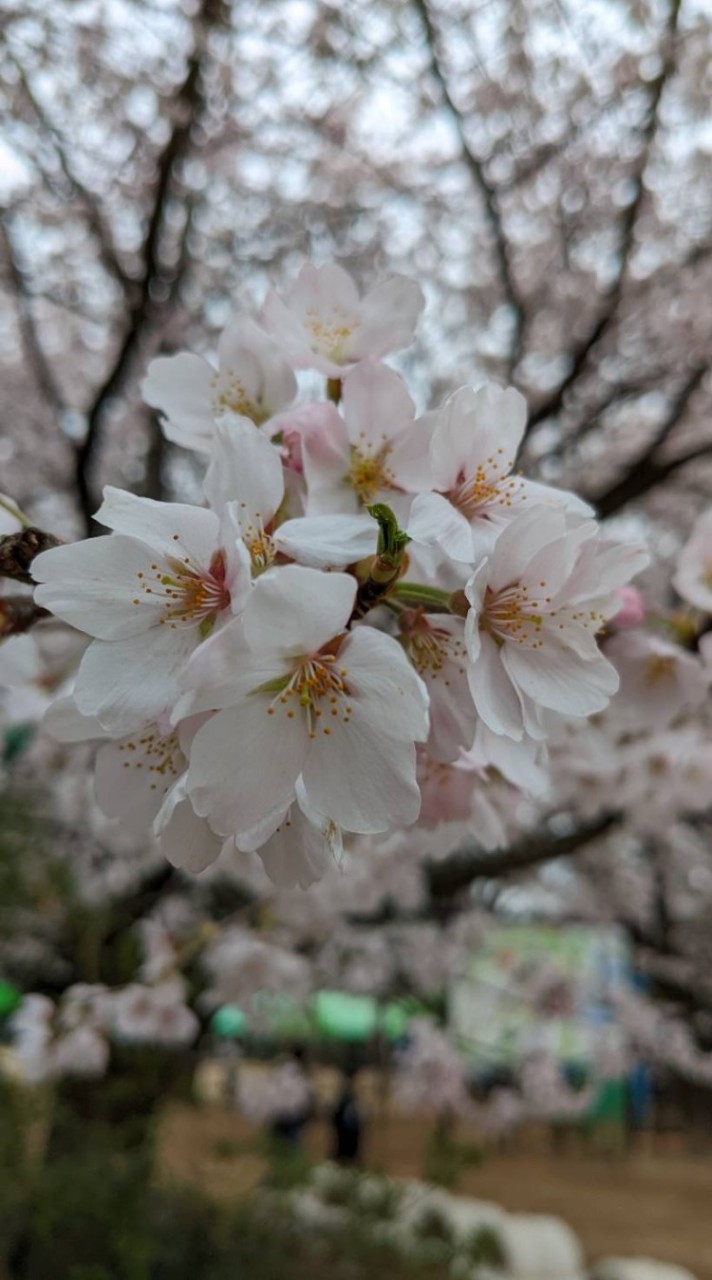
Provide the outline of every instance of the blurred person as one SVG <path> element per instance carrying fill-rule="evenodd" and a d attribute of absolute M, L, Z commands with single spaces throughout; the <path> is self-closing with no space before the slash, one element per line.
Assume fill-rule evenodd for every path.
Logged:
<path fill-rule="evenodd" d="M 359 1068 L 351 1062 L 344 1069 L 342 1087 L 331 1117 L 333 1132 L 332 1158 L 338 1163 L 355 1165 L 361 1163 L 362 1146 L 364 1127 L 364 1116 L 357 1092 L 356 1083 Z"/>

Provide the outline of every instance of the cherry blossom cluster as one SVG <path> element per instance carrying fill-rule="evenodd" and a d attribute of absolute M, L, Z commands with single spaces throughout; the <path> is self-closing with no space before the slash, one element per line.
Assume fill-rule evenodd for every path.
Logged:
<path fill-rule="evenodd" d="M 121 988 L 110 989 L 103 985 L 78 983 L 66 989 L 58 1003 L 43 994 L 27 994 L 12 1021 L 13 1047 L 25 1079 L 34 1082 L 64 1076 L 101 1077 L 108 1067 L 112 1042 L 159 1046 L 174 1049 L 188 1045 L 196 1038 L 201 1024 L 186 1002 L 187 985 L 180 974 L 151 985 L 135 981 Z"/>
<path fill-rule="evenodd" d="M 216 366 L 189 352 L 152 361 L 142 388 L 168 439 L 194 453 L 203 467 L 203 505 L 155 502 L 108 486 L 96 518 L 111 534 L 45 551 L 33 561 L 37 603 L 90 637 L 71 695 L 50 708 L 47 727 L 61 740 L 98 740 L 97 794 L 104 811 L 134 831 L 152 827 L 170 861 L 197 873 L 214 861 L 224 846 L 258 854 L 277 883 L 307 886 L 341 855 L 343 836 L 381 836 L 423 821 L 431 828 L 455 809 L 492 847 L 506 839 L 501 813 L 482 797 L 492 775 L 524 789 L 540 788 L 548 744 L 563 723 L 602 712 L 619 686 L 619 675 L 599 643 L 604 624 L 621 608 L 620 590 L 647 562 L 642 548 L 609 541 L 577 496 L 522 478 L 515 465 L 526 424 L 526 403 L 518 391 L 493 385 L 457 389 L 439 409 L 419 414 L 400 374 L 382 358 L 410 343 L 424 299 L 418 284 L 398 276 L 362 295 L 342 268 L 305 265 L 284 297 L 272 290 L 255 316 L 239 315 L 221 335 Z M 323 378 L 323 399 L 308 396 L 316 374 Z M 296 373 L 311 370 L 301 396 Z"/>

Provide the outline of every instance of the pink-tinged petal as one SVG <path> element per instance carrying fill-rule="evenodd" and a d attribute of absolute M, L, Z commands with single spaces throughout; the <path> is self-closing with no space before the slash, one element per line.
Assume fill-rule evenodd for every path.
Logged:
<path fill-rule="evenodd" d="M 504 649 L 500 649 L 490 634 L 484 633 L 480 637 L 480 650 L 476 661 L 469 667 L 468 674 L 470 689 L 477 712 L 485 724 L 493 733 L 510 737 L 517 741 L 522 739 L 524 732 L 522 709 L 518 692 L 503 663 Z"/>
<path fill-rule="evenodd" d="M 415 776 L 416 755 L 414 745 L 376 732 L 366 712 L 356 705 L 347 724 L 340 719 L 330 738 L 319 734 L 312 744 L 303 773 L 303 782 L 308 803 L 320 814 L 330 816 L 342 829 L 361 834 L 374 834 L 401 825 L 409 825 L 417 819 L 420 806 L 420 795 Z"/>
<path fill-rule="evenodd" d="M 215 513 L 192 505 L 162 502 L 140 497 L 126 491 L 106 485 L 102 504 L 96 514 L 97 521 L 119 534 L 127 535 L 145 542 L 148 547 L 161 554 L 177 558 L 188 556 L 199 565 L 207 567 L 218 544 L 219 521 Z"/>
<path fill-rule="evenodd" d="M 439 661 L 435 663 L 424 663 L 418 668 L 427 687 L 430 703 L 430 729 L 427 746 L 428 753 L 436 760 L 447 763 L 456 760 L 463 750 L 468 750 L 472 745 L 477 725 L 477 716 L 469 687 L 467 674 L 468 658 L 465 646 L 465 624 L 461 618 L 433 615 L 427 619 L 432 635 L 439 643 Z"/>
<path fill-rule="evenodd" d="M 413 280 L 397 275 L 377 285 L 366 294 L 360 304 L 359 313 L 360 325 L 348 343 L 346 349 L 349 358 L 354 360 L 369 356 L 377 358 L 409 345 L 412 341 L 418 320 L 425 304 L 424 296 L 419 285 Z"/>
<path fill-rule="evenodd" d="M 329 514 L 333 512 L 356 512 L 360 506 L 355 492 L 347 481 L 351 463 L 350 446 L 345 424 L 338 413 L 325 430 L 307 432 L 302 439 L 302 452 L 304 475 L 307 488 L 307 514 Z"/>
<path fill-rule="evenodd" d="M 269 524 L 280 505 L 284 492 L 284 479 L 279 453 L 264 434 L 245 418 L 225 414 L 216 424 L 214 448 L 202 489 L 211 507 L 219 513 L 227 503 L 236 503 L 239 523 L 247 537 L 250 530 L 262 529 Z"/>
<path fill-rule="evenodd" d="M 548 641 L 542 649 L 534 650 L 514 645 L 504 646 L 502 660 L 513 682 L 537 703 L 561 714 L 573 716 L 588 716 L 604 709 L 619 686 L 619 677 L 613 666 L 600 655 L 597 659 L 583 660 L 569 650 Z"/>
<path fill-rule="evenodd" d="M 428 695 L 426 687 L 411 665 L 398 642 L 391 637 L 368 626 L 362 626 L 349 633 L 339 652 L 339 668 L 347 673 L 344 677 L 351 702 L 360 709 L 363 719 L 371 725 L 373 733 L 414 741 L 425 741 L 428 734 Z"/>
<path fill-rule="evenodd" d="M 342 410 L 350 443 L 361 450 L 378 450 L 386 444 L 414 418 L 414 404 L 401 377 L 394 370 L 367 358 L 347 374 L 342 383 Z"/>
<path fill-rule="evenodd" d="M 284 715 L 271 715 L 269 711 L 272 700 L 269 694 L 254 694 L 236 706 L 220 712 L 198 731 L 192 745 L 188 782 L 188 790 L 197 813 L 208 818 L 213 829 L 224 836 L 238 835 L 249 830 L 282 806 L 286 807 L 293 797 L 296 780 L 301 772 L 310 744 L 305 718 L 298 715 L 291 719 Z"/>
<path fill-rule="evenodd" d="M 255 652 L 282 653 L 296 656 L 314 653 L 345 628 L 353 609 L 357 583 L 353 577 L 339 573 L 326 574 L 314 569 L 292 565 L 266 572 L 256 583 L 247 606 L 242 616 L 247 640 Z"/>
<path fill-rule="evenodd" d="M 335 514 L 310 516 L 289 520 L 279 527 L 274 535 L 274 542 L 277 549 L 285 555 L 303 565 L 319 568 L 344 567 L 376 553 L 378 528 L 376 522 L 368 515 Z"/>
<path fill-rule="evenodd" d="M 476 391 L 466 385 L 452 394 L 439 411 L 432 439 L 431 464 L 435 483 L 438 489 L 445 491 L 455 488 L 460 477 L 475 477 L 478 470 L 495 479 L 509 474 L 514 464 L 526 423 L 526 403 L 522 395 L 513 389 L 503 389 L 493 384 L 486 384 Z"/>
<path fill-rule="evenodd" d="M 154 603 L 141 592 L 142 577 L 150 572 L 151 550 L 135 538 L 115 535 L 57 547 L 43 553 L 33 559 L 32 572 L 39 585 L 34 592 L 36 602 L 70 625 L 102 640 L 120 639 L 144 632 L 158 622 L 164 602 L 157 599 Z"/>
<path fill-rule="evenodd" d="M 562 510 L 542 506 L 538 506 L 527 510 L 518 516 L 501 531 L 493 551 L 490 587 L 496 592 L 522 580 L 532 559 L 544 548 L 566 533 L 566 517 Z"/>
<path fill-rule="evenodd" d="M 240 410 L 258 422 L 268 419 L 291 403 L 297 392 L 297 383 L 294 374 L 274 340 L 247 316 L 237 316 L 226 328 L 221 336 L 218 348 L 220 374 L 218 382 L 218 396 L 229 403 L 231 394 L 239 402 L 243 392 L 250 406 Z"/>
<path fill-rule="evenodd" d="M 426 546 L 438 546 L 452 559 L 471 564 L 473 559 L 473 542 L 470 524 L 463 514 L 438 492 L 417 494 L 412 503 L 406 531 L 414 541 Z"/>
<path fill-rule="evenodd" d="M 532 599 L 543 599 L 553 607 L 572 598 L 571 581 L 581 557 L 581 549 L 586 542 L 596 537 L 597 528 L 594 521 L 582 520 L 532 555 L 519 580 L 529 588 Z"/>
<path fill-rule="evenodd" d="M 336 264 L 330 263 L 319 268 L 307 262 L 301 269 L 289 295 L 289 304 L 304 310 L 313 309 L 319 315 L 329 315 L 333 310 L 338 309 L 348 314 L 355 313 L 359 305 L 359 294 L 353 279 L 345 270 Z"/>
<path fill-rule="evenodd" d="M 426 413 L 413 421 L 392 439 L 388 463 L 397 485 L 408 492 L 415 493 L 434 487 L 430 458 L 430 448 L 436 417 L 436 413 Z"/>
<path fill-rule="evenodd" d="M 82 658 L 75 685 L 74 697 L 81 714 L 95 716 L 104 729 L 116 736 L 129 735 L 146 724 L 157 720 L 166 710 L 171 708 L 179 695 L 179 679 L 196 639 L 193 629 L 184 628 L 172 629 L 158 627 L 141 635 L 109 642 L 98 640 L 91 644 Z"/>
<path fill-rule="evenodd" d="M 212 398 L 216 372 L 203 358 L 190 353 L 184 353 L 169 357 L 159 357 L 149 363 L 147 375 L 140 387 L 145 402 L 165 415 L 162 425 L 165 436 L 175 443 L 202 453 L 208 453 L 211 447 L 213 424 Z"/>
<path fill-rule="evenodd" d="M 291 311 L 275 290 L 269 289 L 259 316 L 260 324 L 275 341 L 294 368 L 308 368 L 312 362 L 312 354 L 307 344 L 302 324 L 298 315 Z"/>
<path fill-rule="evenodd" d="M 155 829 L 162 853 L 172 865 L 193 874 L 199 874 L 218 859 L 225 840 L 212 831 L 207 821 L 196 814 L 186 794 L 186 784 L 183 778 L 173 789 L 156 818 Z"/>

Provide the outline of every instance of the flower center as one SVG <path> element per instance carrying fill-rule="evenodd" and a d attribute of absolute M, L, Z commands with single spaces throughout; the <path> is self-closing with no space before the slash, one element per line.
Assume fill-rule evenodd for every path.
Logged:
<path fill-rule="evenodd" d="M 671 656 L 658 655 L 648 658 L 645 664 L 645 682 L 649 687 L 653 687 L 666 680 L 674 674 L 675 664 L 675 658 Z"/>
<path fill-rule="evenodd" d="M 480 629 L 488 632 L 500 646 L 509 640 L 534 649 L 542 648 L 544 642 L 540 637 L 545 621 L 560 631 L 566 631 L 572 628 L 581 628 L 595 634 L 605 625 L 605 617 L 596 610 L 576 610 L 565 606 L 559 609 L 551 609 L 552 596 L 531 599 L 528 586 L 518 582 L 496 593 L 487 588 L 479 624 Z M 548 587 L 545 580 L 538 584 L 543 592 Z"/>
<path fill-rule="evenodd" d="M 508 640 L 512 640 L 520 644 L 528 644 L 535 648 L 541 647 L 542 642 L 539 638 L 543 622 L 543 614 L 539 612 L 540 606 L 537 601 L 530 600 L 527 586 L 516 584 L 496 593 L 487 588 L 483 612 L 480 619 L 480 628 L 488 632 L 501 644 Z"/>
<path fill-rule="evenodd" d="M 212 625 L 217 615 L 230 606 L 230 593 L 226 583 L 226 565 L 223 550 L 215 552 L 207 569 L 197 564 L 187 555 L 180 559 L 168 555 L 162 565 L 157 562 L 152 563 L 148 572 L 136 573 L 141 594 L 163 604 L 163 611 L 159 621 L 175 629 L 180 622 L 207 628 Z M 142 603 L 140 595 L 133 600 L 134 606 Z M 174 541 L 180 540 L 176 533 Z"/>
<path fill-rule="evenodd" d="M 394 477 L 388 466 L 389 446 L 384 444 L 376 453 L 367 452 L 358 446 L 352 446 L 350 468 L 346 478 L 348 484 L 352 486 L 361 502 L 365 505 L 372 503 L 381 489 L 394 489 Z"/>
<path fill-rule="evenodd" d="M 313 308 L 306 309 L 305 324 L 311 335 L 313 350 L 325 355 L 337 364 L 345 363 L 345 346 L 348 340 L 359 327 L 359 322 L 337 306 L 328 318 L 321 315 Z"/>
<path fill-rule="evenodd" d="M 243 381 L 229 371 L 225 374 L 221 373 L 214 383 L 216 389 L 213 396 L 213 412 L 217 416 L 224 412 L 229 411 L 248 418 L 256 425 L 261 425 L 270 416 L 268 409 L 264 406 L 259 397 L 255 399 L 249 394 Z"/>
<path fill-rule="evenodd" d="M 300 658 L 291 676 L 286 676 L 261 687 L 262 692 L 275 692 L 275 696 L 267 708 L 268 714 L 273 716 L 282 710 L 290 720 L 301 714 L 305 716 L 310 738 L 316 738 L 319 725 L 325 735 L 330 736 L 334 722 L 348 724 L 353 708 L 349 700 L 349 692 L 346 680 L 348 673 L 346 668 L 337 666 L 337 656 L 329 653 Z"/>
<path fill-rule="evenodd" d="M 461 675 L 465 675 L 466 649 L 462 641 L 445 630 L 431 625 L 422 619 L 413 629 L 401 636 L 401 640 L 417 673 L 426 678 L 436 679 L 445 670 L 444 685 L 449 686 L 450 682 L 446 668 L 450 664 L 456 664 Z"/>
<path fill-rule="evenodd" d="M 466 476 L 461 472 L 454 487 L 445 495 L 453 505 L 469 519 L 478 515 L 486 518 L 488 507 L 497 506 L 507 508 L 512 506 L 516 497 L 524 487 L 521 478 L 508 475 L 514 462 L 493 456 L 488 458 L 485 465 L 479 463 L 473 475 Z M 504 453 L 500 448 L 498 454 Z"/>
<path fill-rule="evenodd" d="M 139 738 L 125 741 L 119 744 L 118 748 L 126 757 L 123 761 L 123 768 L 144 771 L 151 779 L 149 786 L 152 791 L 161 788 L 164 793 L 185 770 L 186 762 L 175 732 L 164 738 L 154 731 L 147 731 Z"/>

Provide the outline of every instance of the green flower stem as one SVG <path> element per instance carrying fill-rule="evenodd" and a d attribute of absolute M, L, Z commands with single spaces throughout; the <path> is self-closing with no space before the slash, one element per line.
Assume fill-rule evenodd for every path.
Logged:
<path fill-rule="evenodd" d="M 409 606 L 422 608 L 428 612 L 441 613 L 449 613 L 451 596 L 450 592 L 414 582 L 400 581 L 393 587 L 393 597 L 399 603 Z"/>

